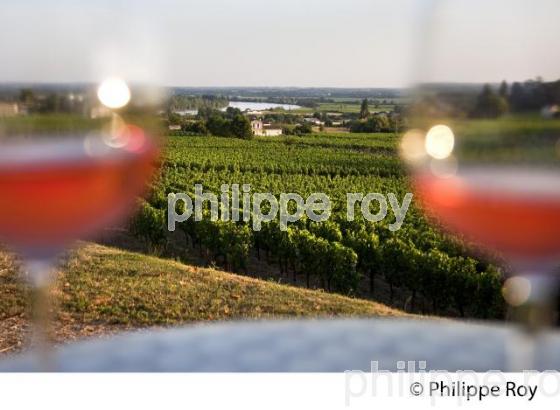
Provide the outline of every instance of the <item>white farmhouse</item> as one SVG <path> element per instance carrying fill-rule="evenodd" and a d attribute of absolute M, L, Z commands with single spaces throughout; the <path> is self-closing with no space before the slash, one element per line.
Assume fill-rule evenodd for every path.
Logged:
<path fill-rule="evenodd" d="M 271 128 L 271 124 L 264 124 L 262 120 L 259 119 L 251 121 L 251 126 L 253 134 L 257 136 L 277 136 L 282 135 L 282 129 L 278 128 Z"/>
<path fill-rule="evenodd" d="M 316 126 L 320 126 L 324 125 L 324 122 L 316 118 L 312 117 L 308 117 L 304 118 L 304 121 L 311 124 Z"/>

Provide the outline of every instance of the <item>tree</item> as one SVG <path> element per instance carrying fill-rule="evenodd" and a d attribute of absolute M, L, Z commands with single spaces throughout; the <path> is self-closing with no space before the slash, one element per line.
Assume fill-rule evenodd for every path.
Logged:
<path fill-rule="evenodd" d="M 478 118 L 497 118 L 504 114 L 508 111 L 508 105 L 507 100 L 499 95 L 496 95 L 488 84 L 483 87 L 483 89 L 477 99 L 476 104 L 472 112 L 472 116 Z"/>
<path fill-rule="evenodd" d="M 368 118 L 370 114 L 369 110 L 369 106 L 367 98 L 366 98 L 362 100 L 359 117 L 360 119 L 364 119 Z"/>
<path fill-rule="evenodd" d="M 232 107 L 228 107 L 225 111 L 224 115 L 225 115 L 226 118 L 232 119 L 239 115 L 242 115 L 242 111 L 237 108 Z"/>
<path fill-rule="evenodd" d="M 203 107 L 198 108 L 197 117 L 200 119 L 205 121 L 214 116 L 220 113 L 220 112 L 210 107 L 206 106 L 201 106 Z"/>
<path fill-rule="evenodd" d="M 35 101 L 35 96 L 33 90 L 28 88 L 25 88 L 20 90 L 19 101 L 25 104 L 33 104 Z"/>
<path fill-rule="evenodd" d="M 375 114 L 364 120 L 360 120 L 354 121 L 350 124 L 350 132 L 357 133 L 371 133 L 386 132 L 390 132 L 395 131 L 388 117 L 384 114 Z"/>
<path fill-rule="evenodd" d="M 203 127 L 196 127 L 201 131 L 208 131 L 211 135 L 226 137 L 232 137 L 244 139 L 251 139 L 253 136 L 250 120 L 237 109 L 229 107 L 225 113 L 217 111 L 212 111 L 210 116 L 206 120 Z"/>
<path fill-rule="evenodd" d="M 206 127 L 205 123 L 202 121 L 187 121 L 189 122 L 185 122 L 182 126 L 182 131 L 187 134 L 196 135 L 204 135 L 208 134 L 208 130 Z"/>
<path fill-rule="evenodd" d="M 507 100 L 509 92 L 509 88 L 507 83 L 504 79 L 501 84 L 499 90 L 499 96 Z"/>
<path fill-rule="evenodd" d="M 511 92 L 509 100 L 513 111 L 518 111 L 523 109 L 526 101 L 525 91 L 521 83 L 515 81 L 511 88 Z"/>
<path fill-rule="evenodd" d="M 181 125 L 183 121 L 182 116 L 172 111 L 168 111 L 167 116 L 168 124 L 171 125 Z"/>
<path fill-rule="evenodd" d="M 311 134 L 312 132 L 312 128 L 311 124 L 307 123 L 303 123 L 305 124 L 300 124 L 296 126 L 293 130 L 293 133 L 296 135 Z"/>
<path fill-rule="evenodd" d="M 246 117 L 241 114 L 236 114 L 231 121 L 231 131 L 234 136 L 238 138 L 245 139 L 251 139 L 253 136 L 251 124 L 247 117 Z"/>
<path fill-rule="evenodd" d="M 229 129 L 229 123 L 226 119 L 219 115 L 213 114 L 206 122 L 206 127 L 211 134 L 216 136 L 220 136 L 227 137 L 231 136 L 231 133 Z"/>

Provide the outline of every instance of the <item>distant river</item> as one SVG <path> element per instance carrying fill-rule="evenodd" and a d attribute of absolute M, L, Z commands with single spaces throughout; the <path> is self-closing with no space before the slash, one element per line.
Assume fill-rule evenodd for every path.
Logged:
<path fill-rule="evenodd" d="M 253 111 L 260 111 L 273 109 L 277 108 L 281 108 L 285 110 L 293 110 L 301 108 L 300 106 L 292 104 L 282 104 L 263 102 L 252 102 L 234 101 L 229 102 L 229 107 L 237 108 L 242 111 L 248 110 Z"/>
<path fill-rule="evenodd" d="M 282 108 L 285 110 L 295 110 L 301 108 L 301 106 L 292 104 L 282 104 L 262 102 L 253 102 L 231 101 L 228 106 L 244 111 L 248 110 L 251 111 L 260 111 L 269 110 L 277 108 Z M 197 115 L 198 111 L 196 110 L 176 110 L 175 113 L 182 115 Z M 225 107 L 222 111 L 226 111 Z"/>

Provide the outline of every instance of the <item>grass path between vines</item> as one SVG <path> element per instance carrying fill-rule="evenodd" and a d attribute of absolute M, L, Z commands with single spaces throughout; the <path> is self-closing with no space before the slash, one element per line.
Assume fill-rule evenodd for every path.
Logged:
<path fill-rule="evenodd" d="M 309 290 L 205 268 L 197 267 L 95 244 L 87 244 L 80 249 L 72 252 L 66 258 L 53 291 L 57 305 L 53 332 L 56 343 L 65 343 L 88 337 L 105 337 L 126 330 L 215 321 L 259 319 L 349 316 L 372 317 L 384 316 L 403 317 L 409 314 L 375 302 L 351 298 L 315 290 Z M 25 350 L 30 329 L 28 320 L 29 290 L 22 282 L 10 254 L 0 254 L 0 355 Z"/>

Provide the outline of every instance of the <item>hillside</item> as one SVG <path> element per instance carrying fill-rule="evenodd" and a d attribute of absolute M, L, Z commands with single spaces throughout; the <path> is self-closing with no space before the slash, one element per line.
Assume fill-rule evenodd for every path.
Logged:
<path fill-rule="evenodd" d="M 156 326 L 165 326 L 191 322 L 271 318 L 337 316 L 403 316 L 407 314 L 378 303 L 317 291 L 303 289 L 236 275 L 216 270 L 184 265 L 174 261 L 160 259 L 94 244 L 89 244 L 68 256 L 60 273 L 57 285 L 53 291 L 58 300 L 55 334 L 57 341 L 63 342 L 93 335 L 101 336 L 128 329 Z M 4 254 L 0 259 L 0 353 L 14 352 L 23 348 L 28 327 L 26 303 L 28 299 L 28 289 L 19 281 L 16 269 L 8 256 Z"/>
<path fill-rule="evenodd" d="M 229 271 L 245 272 L 250 276 L 266 279 L 282 277 L 301 286 L 346 294 L 350 293 L 413 313 L 483 319 L 503 319 L 506 308 L 501 294 L 503 271 L 432 220 L 426 218 L 398 154 L 399 137 L 394 133 L 378 133 L 314 134 L 302 136 L 257 137 L 251 140 L 205 136 L 171 136 L 167 138 L 160 174 L 132 226 L 132 236 L 147 243 L 147 249 L 161 250 L 177 259 L 196 262 L 200 257 L 202 266 L 223 266 Z M 280 228 L 278 212 L 258 229 L 246 229 L 257 220 L 249 215 L 249 224 L 212 219 L 209 212 L 203 213 L 202 221 L 177 223 L 178 238 L 171 249 L 166 224 L 169 193 L 185 193 L 194 198 L 197 185 L 203 185 L 203 192 L 233 197 L 233 186 L 249 184 L 248 198 L 242 202 L 259 208 L 262 201 L 255 202 L 256 193 L 272 193 L 278 201 L 284 193 L 296 193 L 305 199 L 317 192 L 329 197 L 330 215 L 321 224 L 305 217 L 289 224 L 283 232 Z M 354 204 L 354 217 L 349 216 L 348 193 L 379 193 L 384 199 L 369 202 L 370 212 L 377 212 L 386 204 L 387 212 L 382 220 L 372 221 L 363 212 L 368 203 Z M 513 130 L 525 127 L 522 119 L 508 119 L 499 127 Z M 487 135 L 489 122 L 478 120 L 474 123 L 482 136 Z M 401 213 L 387 203 L 390 195 L 403 205 Z M 204 210 L 210 211 L 210 204 L 205 201 Z M 223 219 L 231 219 L 224 212 Z"/>

